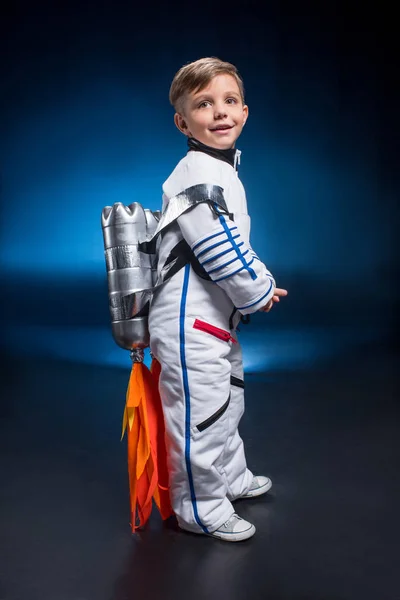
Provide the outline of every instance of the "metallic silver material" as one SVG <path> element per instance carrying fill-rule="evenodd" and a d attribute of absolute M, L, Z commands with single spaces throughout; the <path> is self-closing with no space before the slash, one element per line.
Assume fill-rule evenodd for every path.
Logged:
<path fill-rule="evenodd" d="M 129 350 L 148 347 L 149 343 L 147 320 L 149 303 L 151 292 L 142 290 L 151 290 L 155 282 L 157 274 L 157 256 L 139 251 L 139 243 L 155 232 L 158 222 L 158 210 L 155 215 L 148 209 L 144 209 L 139 203 L 135 202 L 128 206 L 119 203 L 104 208 L 102 214 L 102 224 L 106 265 L 108 277 L 109 305 L 112 323 L 112 332 L 114 339 L 119 346 Z"/>
<path fill-rule="evenodd" d="M 157 259 L 158 253 L 158 247 L 160 240 L 159 233 L 189 209 L 205 201 L 218 203 L 216 204 L 228 213 L 228 209 L 223 194 L 223 188 L 212 184 L 198 184 L 186 189 L 169 200 L 166 210 L 162 215 L 153 234 L 147 237 L 146 241 L 150 242 L 155 239 L 156 245 L 155 259 Z M 157 278 L 153 279 L 153 283 L 151 288 L 149 287 L 142 290 L 143 293 L 150 293 L 150 298 L 154 290 L 163 284 L 168 273 L 175 264 L 178 258 L 175 259 L 162 268 Z M 121 306 L 121 314 L 126 314 L 130 315 L 136 307 L 136 298 L 138 291 L 124 298 L 124 307 Z M 146 302 L 149 296 L 145 295 Z M 157 214 L 153 212 L 153 217 Z"/>
<path fill-rule="evenodd" d="M 127 268 L 145 266 L 151 269 L 150 255 L 143 255 L 138 249 L 138 245 L 127 245 L 111 247 L 105 250 L 105 255 L 107 270 L 108 271 Z"/>
<path fill-rule="evenodd" d="M 102 224 L 105 249 L 118 246 L 124 246 L 138 243 L 138 235 L 142 238 L 146 236 L 146 218 L 144 210 L 140 204 L 136 202 L 128 206 L 118 202 L 113 205 L 112 207 L 108 206 L 103 209 L 102 216 Z"/>
<path fill-rule="evenodd" d="M 164 213 L 143 208 L 137 201 L 127 206 L 119 202 L 102 210 L 102 224 L 106 265 L 108 277 L 109 305 L 112 322 L 112 332 L 114 339 L 119 346 L 133 351 L 146 348 L 149 344 L 149 335 L 147 322 L 149 306 L 154 289 L 162 285 L 168 272 L 174 266 L 175 260 L 163 268 L 157 279 L 157 267 L 158 249 L 161 238 L 158 234 L 189 209 L 205 201 L 216 203 L 224 210 L 228 212 L 221 187 L 210 184 L 200 184 L 188 188 L 170 200 Z M 153 241 L 155 253 L 148 253 L 139 249 L 139 243 Z"/>
<path fill-rule="evenodd" d="M 137 348 L 133 350 L 131 350 L 130 355 L 132 362 L 142 363 L 144 360 L 144 353 L 143 349 Z"/>
<path fill-rule="evenodd" d="M 159 220 L 161 217 L 161 211 L 152 211 L 149 209 L 144 209 L 146 218 L 147 230 L 147 235 L 153 237 L 156 231 L 158 224 Z M 157 270 L 158 248 L 160 241 L 159 239 L 156 245 L 156 250 L 154 254 L 148 254 L 151 263 L 152 269 Z M 156 278 L 154 275 L 154 282 Z"/>
<path fill-rule="evenodd" d="M 133 319 L 118 321 L 114 321 L 112 324 L 112 335 L 115 341 L 121 348 L 129 350 L 136 349 L 144 349 L 149 346 L 150 341 L 148 327 L 148 316 L 143 317 L 137 317 Z"/>
<path fill-rule="evenodd" d="M 135 318 L 143 309 L 147 316 L 148 311 L 148 306 L 146 310 L 146 303 L 150 301 L 152 296 L 152 287 L 147 290 L 138 290 L 132 293 L 122 296 L 119 294 L 109 295 L 109 305 L 112 321 L 121 321 Z"/>
<path fill-rule="evenodd" d="M 158 225 L 154 233 L 147 241 L 155 237 L 164 229 L 190 208 L 206 201 L 214 202 L 228 212 L 223 193 L 223 188 L 212 184 L 197 184 L 186 189 L 169 200 L 165 211 L 159 220 Z"/>

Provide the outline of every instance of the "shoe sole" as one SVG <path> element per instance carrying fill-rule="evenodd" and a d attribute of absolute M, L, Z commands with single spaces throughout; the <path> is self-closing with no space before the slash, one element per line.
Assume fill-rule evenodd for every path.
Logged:
<path fill-rule="evenodd" d="M 256 529 L 254 525 L 244 532 L 238 533 L 222 533 L 216 532 L 205 534 L 201 531 L 193 531 L 187 530 L 183 528 L 178 525 L 179 529 L 180 529 L 186 533 L 198 535 L 203 535 L 224 541 L 231 542 L 235 542 L 244 541 L 254 536 Z"/>
<path fill-rule="evenodd" d="M 240 499 L 247 498 L 251 498 L 256 497 L 262 495 L 266 493 L 271 489 L 272 485 L 272 481 L 270 479 L 269 482 L 257 489 L 250 491 L 246 494 L 240 497 Z"/>
<path fill-rule="evenodd" d="M 217 531 L 206 535 L 210 536 L 208 537 L 213 537 L 220 540 L 230 542 L 235 542 L 244 541 L 251 538 L 256 533 L 256 529 L 253 524 L 249 529 L 243 532 L 237 533 L 234 532 L 230 533 L 221 533 Z"/>

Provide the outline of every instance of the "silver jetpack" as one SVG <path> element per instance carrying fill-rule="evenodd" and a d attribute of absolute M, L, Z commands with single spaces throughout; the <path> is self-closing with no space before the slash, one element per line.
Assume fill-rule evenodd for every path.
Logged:
<path fill-rule="evenodd" d="M 156 279 L 157 271 L 156 244 L 153 253 L 142 252 L 139 248 L 139 244 L 152 236 L 156 230 L 161 212 L 144 209 L 137 201 L 127 206 L 119 202 L 111 206 L 106 206 L 102 212 L 102 225 L 107 273 L 108 277 L 109 302 L 112 324 L 112 334 L 115 341 L 120 347 L 129 350 L 144 350 L 149 344 L 148 319 L 148 312 L 151 295 Z"/>
<path fill-rule="evenodd" d="M 112 324 L 112 334 L 115 341 L 120 347 L 131 351 L 131 359 L 136 362 L 143 362 L 143 350 L 149 346 L 148 314 L 153 292 L 185 264 L 193 259 L 190 248 L 186 247 L 184 240 L 178 244 L 157 276 L 158 249 L 160 241 L 160 234 L 181 215 L 198 204 L 207 202 L 212 210 L 216 205 L 226 213 L 228 212 L 221 187 L 210 184 L 199 184 L 191 187 L 170 199 L 163 213 L 143 208 L 140 203 L 135 202 L 127 206 L 119 202 L 103 209 L 101 218 L 108 280 L 109 302 Z"/>

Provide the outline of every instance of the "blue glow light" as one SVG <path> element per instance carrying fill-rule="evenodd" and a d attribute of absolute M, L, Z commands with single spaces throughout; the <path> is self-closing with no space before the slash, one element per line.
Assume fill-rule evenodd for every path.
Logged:
<path fill-rule="evenodd" d="M 286 370 L 307 368 L 332 357 L 356 344 L 372 341 L 379 336 L 379 332 L 372 329 L 359 331 L 344 329 L 329 330 L 320 328 L 308 329 L 303 328 L 280 331 L 248 331 L 239 337 L 243 348 L 245 372 L 267 372 L 273 370 Z M 65 360 L 87 364 L 100 364 L 130 369 L 131 363 L 129 352 L 117 346 L 112 338 L 110 329 L 103 327 L 83 327 L 77 328 L 29 326 L 5 327 L 4 338 L 10 351 L 17 356 L 31 356 L 33 351 L 37 357 Z M 146 349 L 145 356 L 145 364 L 149 367 L 151 362 L 150 353 Z"/>
<path fill-rule="evenodd" d="M 28 284 L 18 288 L 18 298 L 9 301 L 12 318 L 8 318 L 8 342 L 15 352 L 24 352 L 27 338 L 40 353 L 68 359 L 105 364 L 130 365 L 129 354 L 114 345 L 108 325 L 106 285 L 101 289 L 96 282 L 105 280 L 106 275 L 100 217 L 103 207 L 120 201 L 127 205 L 136 200 L 152 210 L 161 208 L 161 185 L 187 150 L 185 139 L 173 126 L 173 112 L 158 88 L 139 90 L 110 74 L 91 78 L 47 106 L 33 102 L 28 113 L 10 122 L 7 133 L 9 145 L 4 162 L 1 260 L 7 288 L 13 277 Z M 305 310 L 311 315 L 308 322 L 325 313 L 328 304 L 346 306 L 350 287 L 352 296 L 347 323 L 351 321 L 354 307 L 372 305 L 388 306 L 391 294 L 389 286 L 377 286 L 377 272 L 381 283 L 392 262 L 392 238 L 388 234 L 390 221 L 377 199 L 372 153 L 360 147 L 357 151 L 357 162 L 348 162 L 349 152 L 344 152 L 333 120 L 310 138 L 309 131 L 279 137 L 268 131 L 268 114 L 255 112 L 238 144 L 243 153 L 240 175 L 246 189 L 252 224 L 252 246 L 275 275 L 279 286 L 285 277 L 296 286 L 292 307 L 300 319 Z M 243 339 L 246 370 L 251 370 L 303 364 L 324 352 L 321 339 L 314 333 L 299 334 L 300 322 L 290 321 L 294 328 L 287 338 L 257 329 L 257 319 L 254 327 Z M 319 306 L 313 307 L 313 289 Z M 68 297 L 59 308 L 59 298 Z M 328 343 L 326 351 L 336 345 Z"/>

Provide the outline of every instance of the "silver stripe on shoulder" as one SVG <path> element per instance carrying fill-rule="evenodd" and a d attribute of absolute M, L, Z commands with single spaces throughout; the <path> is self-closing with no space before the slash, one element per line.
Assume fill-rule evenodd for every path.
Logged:
<path fill-rule="evenodd" d="M 170 199 L 165 210 L 160 219 L 156 230 L 152 236 L 146 241 L 149 241 L 158 235 L 164 229 L 189 209 L 199 204 L 207 201 L 218 204 L 222 209 L 228 212 L 227 206 L 223 194 L 223 189 L 219 186 L 211 184 L 197 184 L 186 189 Z"/>

